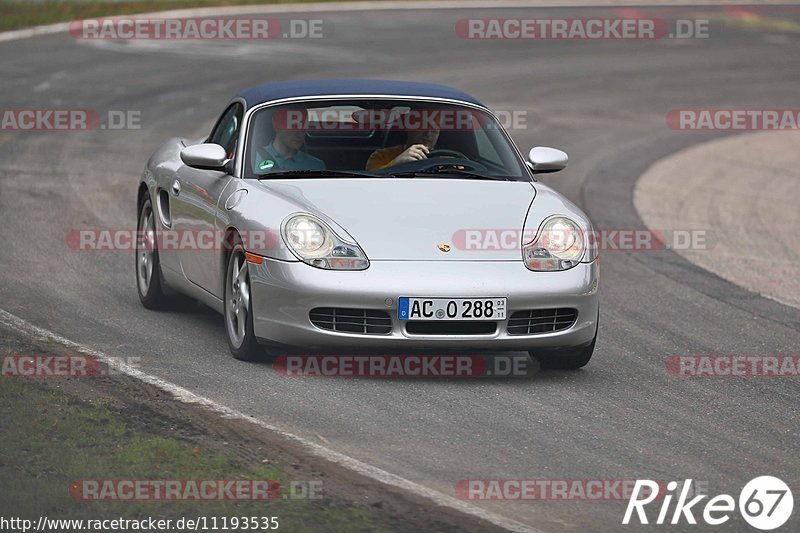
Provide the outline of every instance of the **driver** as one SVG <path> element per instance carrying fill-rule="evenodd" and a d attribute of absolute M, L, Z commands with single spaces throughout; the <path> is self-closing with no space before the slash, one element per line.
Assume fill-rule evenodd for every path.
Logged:
<path fill-rule="evenodd" d="M 403 163 L 427 159 L 428 153 L 434 149 L 439 137 L 440 132 L 439 128 L 424 130 L 413 130 L 407 131 L 407 137 L 405 145 L 398 145 L 377 150 L 371 154 L 366 164 L 366 170 L 378 170 Z"/>

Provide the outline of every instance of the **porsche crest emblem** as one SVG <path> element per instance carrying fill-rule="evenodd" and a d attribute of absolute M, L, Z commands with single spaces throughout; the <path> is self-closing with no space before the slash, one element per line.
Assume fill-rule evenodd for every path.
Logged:
<path fill-rule="evenodd" d="M 438 246 L 439 250 L 446 253 L 447 251 L 448 253 L 451 249 L 451 247 L 449 244 L 445 243 L 439 243 Z"/>

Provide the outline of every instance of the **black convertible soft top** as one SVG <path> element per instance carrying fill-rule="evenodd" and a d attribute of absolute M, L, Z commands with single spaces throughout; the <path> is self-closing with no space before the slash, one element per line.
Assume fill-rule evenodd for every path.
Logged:
<path fill-rule="evenodd" d="M 374 96 L 381 95 L 402 97 L 406 96 L 425 97 L 448 99 L 482 105 L 478 100 L 466 93 L 444 85 L 426 83 L 383 80 L 362 80 L 345 79 L 341 80 L 296 80 L 276 82 L 261 85 L 240 91 L 236 96 L 244 99 L 248 108 L 267 102 L 296 97 L 333 95 Z"/>

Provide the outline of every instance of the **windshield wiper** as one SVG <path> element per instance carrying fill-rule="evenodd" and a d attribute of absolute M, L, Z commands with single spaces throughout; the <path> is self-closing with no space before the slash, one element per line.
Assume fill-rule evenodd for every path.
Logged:
<path fill-rule="evenodd" d="M 458 169 L 438 169 L 436 170 L 414 171 L 401 172 L 389 174 L 391 177 L 400 178 L 407 178 L 431 176 L 435 176 L 447 174 L 470 177 L 472 178 L 481 179 L 507 181 L 513 181 L 509 178 L 504 176 L 497 176 L 485 174 L 477 172 Z"/>
<path fill-rule="evenodd" d="M 324 170 L 319 169 L 315 170 L 297 170 L 274 172 L 262 173 L 255 176 L 259 180 L 263 179 L 278 178 L 304 178 L 327 177 L 333 177 L 337 176 L 342 177 L 379 177 L 383 178 L 387 175 L 374 173 L 357 171 L 333 170 Z"/>

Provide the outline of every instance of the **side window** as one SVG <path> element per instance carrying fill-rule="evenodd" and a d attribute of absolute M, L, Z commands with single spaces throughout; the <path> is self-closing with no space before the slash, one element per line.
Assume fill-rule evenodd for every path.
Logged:
<path fill-rule="evenodd" d="M 243 105 L 237 102 L 228 107 L 218 121 L 209 137 L 208 142 L 218 144 L 225 148 L 229 158 L 233 158 L 236 151 L 236 145 L 243 115 Z"/>

